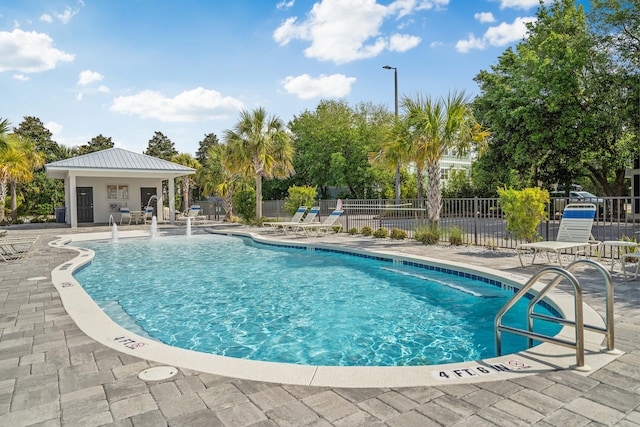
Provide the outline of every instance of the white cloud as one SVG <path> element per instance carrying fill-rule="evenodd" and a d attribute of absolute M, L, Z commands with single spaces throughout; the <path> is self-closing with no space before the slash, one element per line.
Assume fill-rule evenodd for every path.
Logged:
<path fill-rule="evenodd" d="M 58 123 L 51 121 L 47 122 L 44 126 L 53 134 L 53 136 L 59 135 L 62 131 L 64 127 L 64 126 Z"/>
<path fill-rule="evenodd" d="M 476 38 L 473 34 L 469 34 L 469 38 L 466 40 L 459 40 L 456 44 L 456 50 L 462 53 L 466 53 L 472 49 L 479 49 L 481 50 L 487 47 L 485 42 L 481 39 Z"/>
<path fill-rule="evenodd" d="M 53 47 L 53 40 L 46 34 L 33 32 L 26 32 L 15 28 L 12 32 L 0 31 L 0 72 L 14 70 L 26 73 L 40 72 L 52 69 L 62 62 L 72 62 L 75 56 L 59 50 Z"/>
<path fill-rule="evenodd" d="M 295 2 L 295 0 L 288 0 L 290 1 L 284 0 L 282 0 L 278 2 L 276 6 L 277 9 L 288 9 L 294 6 Z"/>
<path fill-rule="evenodd" d="M 16 80 L 24 81 L 28 81 L 29 79 L 29 77 L 24 75 L 25 74 L 14 74 L 13 77 Z"/>
<path fill-rule="evenodd" d="M 539 6 L 539 0 L 500 0 L 500 9 L 510 8 L 527 10 L 535 7 Z"/>
<path fill-rule="evenodd" d="M 88 85 L 94 82 L 100 81 L 104 79 L 104 76 L 97 72 L 89 70 L 85 70 L 80 73 L 79 78 L 77 85 L 84 86 Z"/>
<path fill-rule="evenodd" d="M 421 41 L 420 37 L 401 34 L 393 34 L 389 40 L 389 50 L 392 51 L 403 52 L 413 48 L 418 45 Z"/>
<path fill-rule="evenodd" d="M 103 85 L 100 85 L 97 89 L 98 92 L 107 93 L 110 91 L 108 87 Z"/>
<path fill-rule="evenodd" d="M 512 42 L 523 39 L 527 32 L 526 23 L 533 22 L 537 19 L 534 17 L 516 17 L 512 24 L 502 23 L 498 26 L 490 27 L 485 33 L 483 38 L 487 40 L 490 45 L 495 46 L 503 46 Z"/>
<path fill-rule="evenodd" d="M 78 9 L 73 9 L 68 6 L 67 7 L 63 13 L 55 14 L 55 16 L 58 20 L 64 24 L 66 24 L 78 13 Z"/>
<path fill-rule="evenodd" d="M 466 53 L 472 49 L 485 49 L 489 46 L 504 46 L 515 41 L 525 38 L 527 32 L 526 23 L 533 22 L 537 19 L 534 17 L 516 17 L 512 24 L 502 23 L 497 26 L 490 27 L 481 38 L 476 38 L 472 33 L 467 40 L 459 40 L 456 44 L 456 48 L 459 52 Z"/>
<path fill-rule="evenodd" d="M 298 22 L 297 17 L 289 17 L 273 33 L 274 41 L 283 46 L 296 39 L 311 43 L 304 51 L 307 57 L 339 64 L 351 62 L 356 60 L 374 57 L 386 50 L 410 49 L 419 43 L 420 39 L 414 36 L 395 34 L 387 37 L 380 32 L 385 19 L 395 15 L 401 17 L 420 8 L 433 7 L 434 4 L 447 4 L 448 0 L 425 1 L 411 0 L 398 0 L 387 6 L 379 4 L 374 0 L 322 0 L 314 4 L 304 21 Z"/>
<path fill-rule="evenodd" d="M 478 21 L 482 23 L 488 23 L 495 22 L 495 18 L 491 12 L 480 12 L 475 14 L 474 13 L 474 18 Z"/>
<path fill-rule="evenodd" d="M 195 89 L 183 92 L 173 98 L 169 98 L 158 92 L 149 90 L 143 91 L 131 96 L 121 96 L 114 99 L 110 110 L 116 112 L 129 115 L 139 116 L 143 118 L 152 118 L 167 122 L 193 122 L 207 120 L 225 119 L 245 108 L 242 102 L 231 97 L 223 97 L 219 92 L 199 87 Z"/>
<path fill-rule="evenodd" d="M 351 87 L 356 80 L 354 77 L 348 77 L 342 74 L 322 75 L 316 78 L 312 77 L 307 74 L 297 76 L 287 76 L 283 81 L 283 86 L 287 92 L 295 95 L 301 99 L 322 98 L 320 97 L 335 98 L 344 97 L 350 93 Z"/>
<path fill-rule="evenodd" d="M 46 14 L 41 15 L 39 19 L 44 22 L 51 23 L 53 22 L 53 19 L 51 15 L 44 13 Z"/>

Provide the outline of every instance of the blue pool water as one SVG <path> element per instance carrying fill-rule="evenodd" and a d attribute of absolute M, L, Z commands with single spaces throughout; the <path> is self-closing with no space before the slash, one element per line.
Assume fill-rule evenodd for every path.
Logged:
<path fill-rule="evenodd" d="M 131 330 L 173 346 L 232 357 L 302 364 L 344 366 L 392 366 L 429 365 L 474 360 L 494 356 L 494 315 L 513 294 L 493 284 L 423 268 L 338 253 L 261 244 L 246 238 L 212 235 L 192 237 L 166 237 L 154 239 L 122 239 L 117 242 L 82 242 L 77 245 L 96 251 L 94 262 L 73 274 L 81 285 L 112 319 Z M 513 352 L 526 348 L 525 338 L 503 334 L 503 352 Z M 521 320 L 527 304 L 523 302 L 505 323 L 525 327 Z M 560 327 L 539 321 L 536 330 L 550 334 L 556 333 Z"/>

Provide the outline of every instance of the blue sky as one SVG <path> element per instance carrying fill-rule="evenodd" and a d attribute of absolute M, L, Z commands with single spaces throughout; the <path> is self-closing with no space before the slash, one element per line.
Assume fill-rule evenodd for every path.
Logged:
<path fill-rule="evenodd" d="M 533 21 L 538 0 L 228 0 L 162 0 L 32 0 L 28 1 L 0 0 L 0 115 L 17 127 L 26 115 L 38 117 L 53 134 L 56 141 L 67 146 L 80 146 L 99 134 L 112 138 L 117 147 L 142 153 L 157 130 L 173 140 L 178 151 L 194 155 L 204 135 L 213 132 L 222 140 L 225 130 L 233 127 L 241 110 L 262 107 L 286 121 L 306 110 L 313 110 L 321 99 L 344 99 L 352 105 L 362 102 L 381 104 L 394 111 L 394 71 L 381 68 L 385 65 L 397 67 L 399 97 L 421 93 L 437 97 L 459 89 L 473 96 L 479 92 L 473 77 L 497 62 L 499 54 L 525 37 L 524 22 Z"/>

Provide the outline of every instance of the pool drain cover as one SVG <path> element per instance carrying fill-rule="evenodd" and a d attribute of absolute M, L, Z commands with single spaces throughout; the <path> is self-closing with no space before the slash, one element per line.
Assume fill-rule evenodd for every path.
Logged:
<path fill-rule="evenodd" d="M 144 370 L 138 374 L 138 378 L 144 381 L 157 381 L 164 380 L 170 378 L 174 376 L 178 373 L 178 369 L 174 367 L 168 366 L 159 366 Z"/>

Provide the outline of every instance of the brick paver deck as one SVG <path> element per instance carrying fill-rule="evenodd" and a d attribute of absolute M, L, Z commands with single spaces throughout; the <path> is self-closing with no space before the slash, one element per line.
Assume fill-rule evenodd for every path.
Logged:
<path fill-rule="evenodd" d="M 345 389 L 298 386 L 257 382 L 224 377 L 183 369 L 170 380 L 145 382 L 136 377 L 139 372 L 156 364 L 105 347 L 85 335 L 67 314 L 51 281 L 51 270 L 74 256 L 72 251 L 53 248 L 46 245 L 58 235 L 71 233 L 71 229 L 8 230 L 11 235 L 40 235 L 36 246 L 23 261 L 0 264 L 0 426 L 90 426 L 97 425 L 140 426 L 430 426 L 497 426 L 520 425 L 556 426 L 601 425 L 637 426 L 640 422 L 640 281 L 623 283 L 620 273 L 615 273 L 616 347 L 626 354 L 587 376 L 565 370 L 508 380 L 471 384 L 445 384 L 435 387 Z M 357 239 L 339 237 L 341 245 L 391 247 L 405 253 L 418 253 L 435 258 L 440 257 L 530 275 L 534 269 L 523 270 L 512 253 L 499 252 L 480 255 L 453 248 L 447 249 L 363 238 Z M 585 301 L 602 311 L 605 303 L 602 288 L 596 281 L 587 285 Z M 106 230 L 105 226 L 74 230 L 74 232 Z"/>

